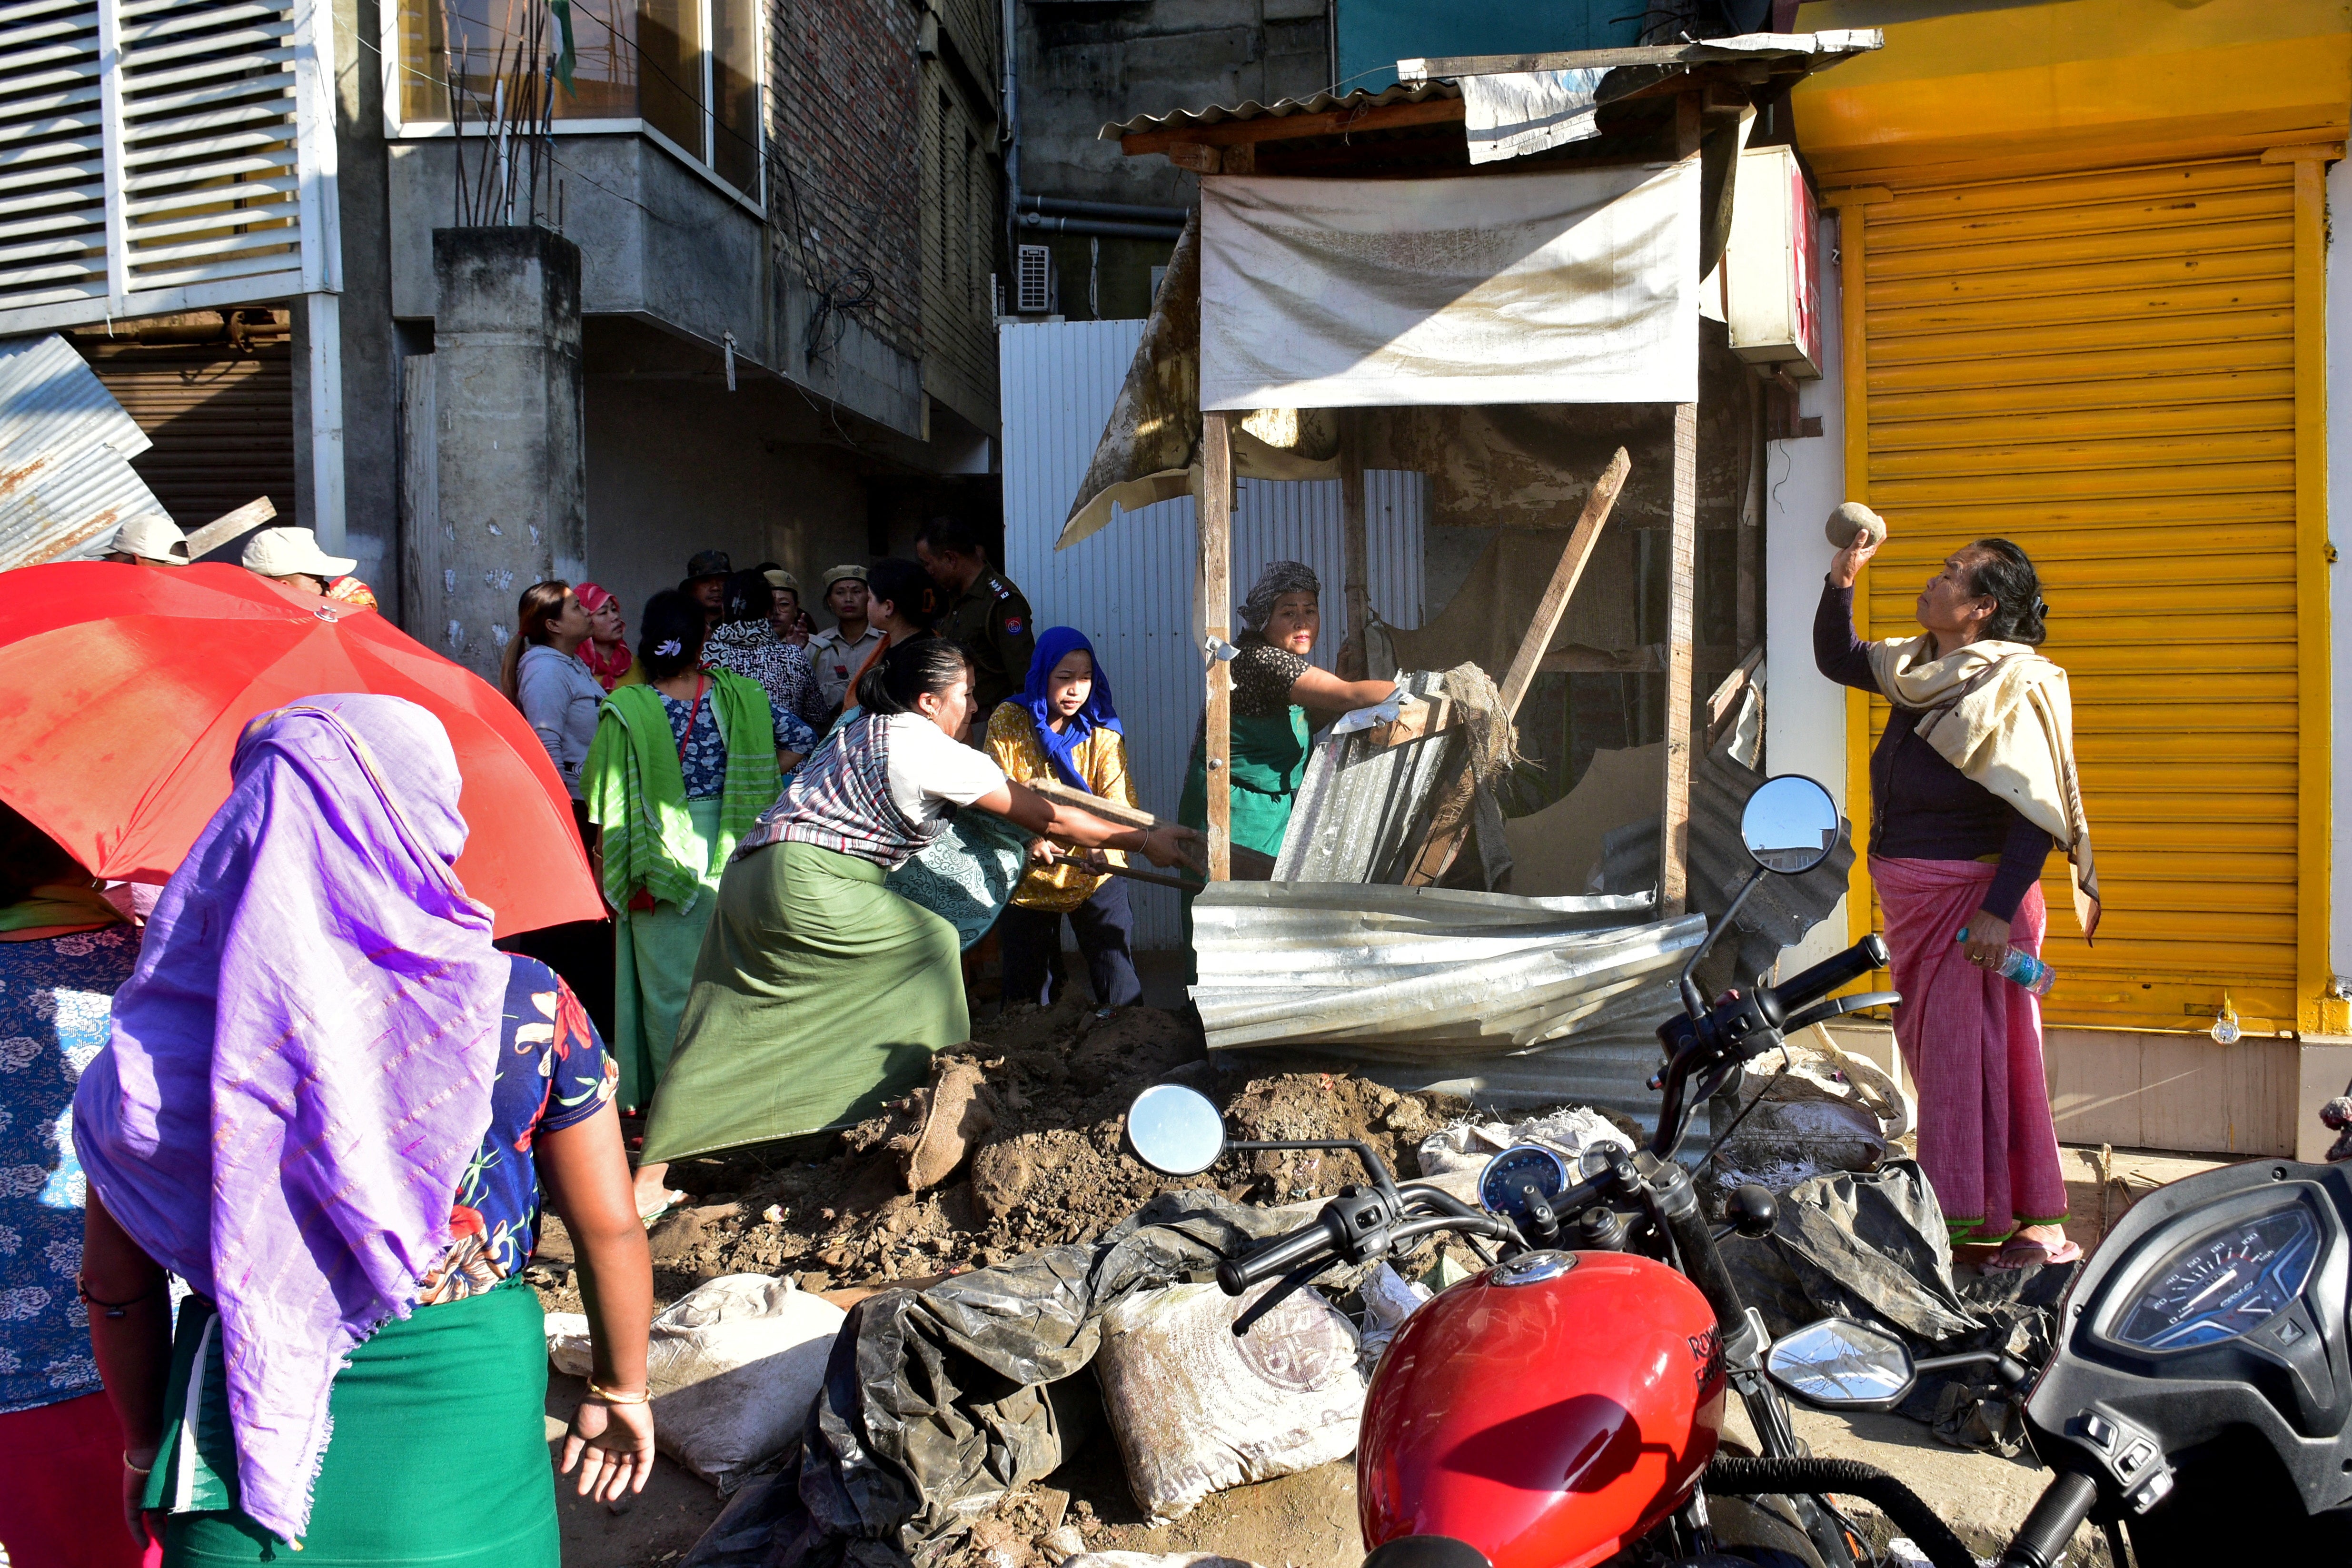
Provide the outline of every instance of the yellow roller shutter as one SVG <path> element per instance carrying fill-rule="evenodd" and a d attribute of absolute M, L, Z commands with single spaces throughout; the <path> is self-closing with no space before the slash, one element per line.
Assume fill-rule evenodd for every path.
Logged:
<path fill-rule="evenodd" d="M 1861 219 L 1864 385 L 1864 446 L 1869 501 L 1889 518 L 1893 537 L 1867 574 L 1866 636 L 1906 636 L 1918 588 L 1958 543 L 1993 534 L 2022 544 L 2041 568 L 2051 609 L 2046 652 L 2071 673 L 2084 795 L 2098 849 L 2106 914 L 2095 949 L 2082 943 L 2057 857 L 2044 884 L 2060 985 L 2045 1009 L 2056 1024 L 2177 1029 L 2209 1026 L 2226 992 L 2249 1028 L 2296 1027 L 2299 737 L 2296 541 L 2295 166 L 2248 157 L 2069 174 L 1885 188 L 1843 212 L 1848 235 Z M 1849 725 L 1857 783 L 1887 717 L 1884 701 L 1870 700 L 1867 727 Z"/>

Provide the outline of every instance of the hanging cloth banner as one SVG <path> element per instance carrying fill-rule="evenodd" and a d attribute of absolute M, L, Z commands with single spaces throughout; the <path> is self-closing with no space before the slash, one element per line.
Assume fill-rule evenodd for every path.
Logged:
<path fill-rule="evenodd" d="M 1512 404 L 1695 402 L 1697 396 L 1699 159 L 1674 163 L 1422 180 L 1356 181 L 1244 176 L 1203 177 L 1200 407 L 1212 410 Z"/>

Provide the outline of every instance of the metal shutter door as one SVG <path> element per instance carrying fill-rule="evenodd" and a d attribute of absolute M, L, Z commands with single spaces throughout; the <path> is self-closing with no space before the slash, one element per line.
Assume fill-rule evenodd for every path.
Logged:
<path fill-rule="evenodd" d="M 294 407 L 290 349 L 284 342 L 257 343 L 243 353 L 210 346 L 109 345 L 85 336 L 78 342 L 105 386 L 154 443 L 131 464 L 182 530 L 193 530 L 265 495 L 276 504 L 281 523 L 291 523 L 295 506 Z"/>
<path fill-rule="evenodd" d="M 1864 206 L 1868 495 L 1893 531 L 1867 576 L 1870 637 L 1914 631 L 1913 596 L 1952 546 L 1986 534 L 2015 539 L 2037 562 L 2051 607 L 2047 652 L 2070 671 L 2083 783 L 2106 902 L 2099 945 L 2083 946 L 2059 858 L 2043 882 L 2060 982 L 2044 1012 L 2056 1024 L 2174 1029 L 2206 1026 L 2227 993 L 2250 1030 L 2296 1025 L 2297 637 L 2294 528 L 2294 167 L 2243 159 L 1892 190 L 1892 200 Z M 1868 744 L 1884 730 L 1886 704 L 1871 700 Z"/>

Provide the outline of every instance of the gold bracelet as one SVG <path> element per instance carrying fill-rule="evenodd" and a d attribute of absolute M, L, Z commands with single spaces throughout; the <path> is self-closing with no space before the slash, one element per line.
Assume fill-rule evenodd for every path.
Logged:
<path fill-rule="evenodd" d="M 152 1475 L 152 1460 L 150 1467 L 141 1467 L 131 1462 L 127 1449 L 123 1454 L 123 1461 L 125 1468 L 132 1473 L 142 1476 Z"/>
<path fill-rule="evenodd" d="M 630 1405 L 648 1404 L 651 1398 L 649 1390 L 642 1390 L 632 1393 L 625 1393 L 610 1390 L 592 1380 L 588 1383 L 589 1398 L 614 1405 Z"/>

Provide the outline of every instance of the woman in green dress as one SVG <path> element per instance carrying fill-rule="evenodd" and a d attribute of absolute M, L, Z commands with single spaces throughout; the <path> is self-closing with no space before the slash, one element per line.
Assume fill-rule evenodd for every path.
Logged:
<path fill-rule="evenodd" d="M 1244 627 L 1237 655 L 1231 662 L 1231 841 L 1234 847 L 1278 857 L 1308 754 L 1311 732 L 1307 709 L 1332 716 L 1383 701 L 1396 689 L 1388 680 L 1344 680 L 1309 662 L 1319 631 L 1319 580 L 1309 567 L 1294 560 L 1268 563 L 1238 611 Z M 1181 824 L 1205 831 L 1207 821 L 1204 746 L 1197 736 L 1178 813 Z"/>
<path fill-rule="evenodd" d="M 616 914 L 614 1013 L 620 1102 L 625 1111 L 643 1110 L 667 1068 L 688 984 L 717 897 L 719 875 L 738 843 L 777 796 L 782 778 L 814 745 L 807 726 L 791 712 L 773 708 L 758 682 L 704 666 L 705 616 L 701 605 L 673 590 L 655 594 L 645 609 L 639 651 L 648 684 L 617 688 L 605 700 L 582 775 L 589 813 L 601 829 L 603 889 Z"/>

